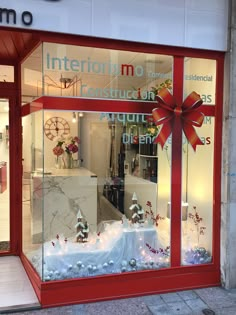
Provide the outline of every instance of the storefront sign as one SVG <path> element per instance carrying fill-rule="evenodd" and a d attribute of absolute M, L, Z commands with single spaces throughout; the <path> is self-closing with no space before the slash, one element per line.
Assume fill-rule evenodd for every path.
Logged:
<path fill-rule="evenodd" d="M 17 13 L 15 9 L 1 8 L 0 9 L 0 23 L 12 25 L 13 23 L 14 25 L 19 24 L 19 17 L 21 21 L 21 23 L 25 26 L 31 26 L 33 23 L 33 14 L 29 11 L 24 11 L 21 13 Z M 57 2 L 61 0 L 59 0 L 46 0 L 44 1 Z"/>
<path fill-rule="evenodd" d="M 29 11 L 24 11 L 21 13 L 20 14 L 15 11 L 14 9 L 0 8 L 0 23 L 12 25 L 13 24 L 15 25 L 20 23 L 19 21 L 19 17 L 21 22 L 21 23 L 26 26 L 28 26 L 32 25 L 33 21 L 33 16 L 31 12 Z"/>

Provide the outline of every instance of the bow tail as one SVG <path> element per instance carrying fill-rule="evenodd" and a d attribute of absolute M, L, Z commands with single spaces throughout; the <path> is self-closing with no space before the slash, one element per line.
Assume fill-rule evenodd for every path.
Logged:
<path fill-rule="evenodd" d="M 160 143 L 160 144 L 163 150 L 163 148 L 165 143 L 170 135 L 172 131 L 171 124 L 172 123 L 168 122 L 167 123 L 163 125 L 159 133 L 155 139 L 154 139 L 153 143 Z"/>
<path fill-rule="evenodd" d="M 199 145 L 204 145 L 204 144 L 198 136 L 193 126 L 189 124 L 185 123 L 183 127 L 183 130 L 186 137 L 189 142 L 192 146 L 194 150 L 195 152 L 196 150 L 196 146 Z"/>

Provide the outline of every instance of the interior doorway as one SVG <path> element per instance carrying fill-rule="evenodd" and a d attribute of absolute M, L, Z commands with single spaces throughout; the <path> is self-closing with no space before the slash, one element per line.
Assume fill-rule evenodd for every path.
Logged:
<path fill-rule="evenodd" d="M 0 98 L 0 253 L 2 253 L 10 250 L 10 188 L 10 180 L 9 171 L 10 167 L 9 150 L 9 100 L 4 98 Z"/>

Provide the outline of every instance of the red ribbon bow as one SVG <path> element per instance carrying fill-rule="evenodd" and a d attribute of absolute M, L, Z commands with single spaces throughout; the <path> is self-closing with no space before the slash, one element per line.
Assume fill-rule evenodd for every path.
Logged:
<path fill-rule="evenodd" d="M 170 135 L 172 131 L 173 123 L 176 117 L 180 116 L 181 125 L 185 135 L 187 139 L 192 146 L 195 152 L 197 145 L 203 145 L 195 130 L 193 126 L 201 127 L 204 119 L 203 113 L 199 111 L 199 107 L 201 106 L 203 102 L 199 95 L 195 91 L 188 95 L 181 106 L 176 105 L 175 99 L 167 88 L 161 89 L 156 97 L 158 104 L 157 108 L 153 109 L 152 113 L 155 125 L 157 126 L 163 124 L 163 125 L 157 137 L 155 138 L 154 143 L 161 143 L 162 148 Z"/>

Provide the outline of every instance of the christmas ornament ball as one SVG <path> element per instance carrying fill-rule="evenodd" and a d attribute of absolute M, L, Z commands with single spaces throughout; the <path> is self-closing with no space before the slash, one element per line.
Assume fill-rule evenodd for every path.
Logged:
<path fill-rule="evenodd" d="M 67 270 L 70 271 L 74 268 L 73 267 L 70 263 L 70 265 L 68 265 Z"/>
<path fill-rule="evenodd" d="M 81 261 L 77 261 L 77 263 L 76 263 L 79 268 L 81 268 L 82 264 L 82 262 Z"/>
<path fill-rule="evenodd" d="M 103 267 L 105 270 L 108 266 L 108 264 L 106 263 L 105 264 L 104 262 Z"/>
<path fill-rule="evenodd" d="M 92 265 L 88 265 L 87 267 L 88 271 L 91 271 L 93 269 Z"/>
<path fill-rule="evenodd" d="M 200 247 L 199 246 L 198 251 L 201 255 L 204 255 L 206 253 L 206 249 L 204 247 Z"/>
<path fill-rule="evenodd" d="M 54 273 L 55 276 L 59 276 L 60 274 L 60 273 L 57 269 Z"/>
<path fill-rule="evenodd" d="M 135 267 L 136 265 L 136 260 L 137 259 L 134 258 L 130 259 L 129 264 L 131 267 Z"/>

